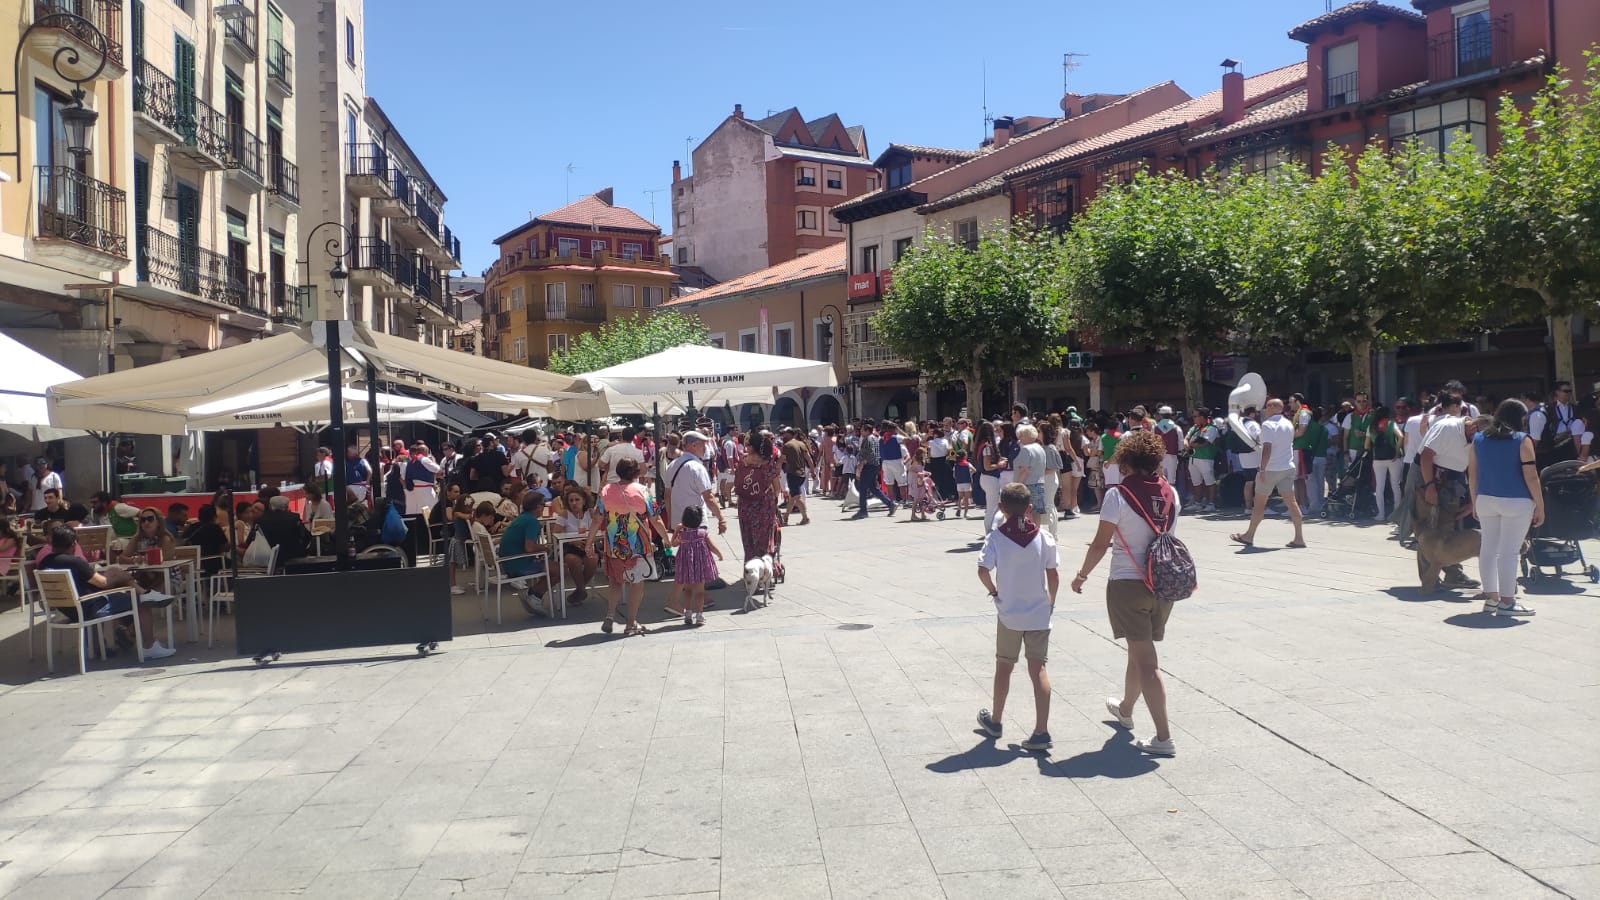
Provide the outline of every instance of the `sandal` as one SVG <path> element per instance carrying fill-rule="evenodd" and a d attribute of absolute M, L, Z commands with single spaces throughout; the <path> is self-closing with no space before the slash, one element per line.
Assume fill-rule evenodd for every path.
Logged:
<path fill-rule="evenodd" d="M 645 626 L 638 624 L 634 624 L 626 627 L 624 632 L 624 636 L 646 635 L 650 632 Z"/>
<path fill-rule="evenodd" d="M 1253 547 L 1253 541 L 1245 539 L 1241 533 L 1230 534 L 1230 539 L 1234 542 L 1247 547 Z"/>
<path fill-rule="evenodd" d="M 1295 549 L 1303 549 L 1307 547 L 1306 543 L 1302 541 L 1291 541 L 1285 545 L 1286 548 Z"/>

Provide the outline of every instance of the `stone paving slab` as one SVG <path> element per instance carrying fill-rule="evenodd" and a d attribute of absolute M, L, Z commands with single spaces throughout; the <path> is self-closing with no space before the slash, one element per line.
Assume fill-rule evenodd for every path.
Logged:
<path fill-rule="evenodd" d="M 974 578 L 977 522 L 841 521 L 824 514 L 784 535 L 789 578 L 770 607 L 743 614 L 728 590 L 702 630 L 668 623 L 646 638 L 600 637 L 591 604 L 563 622 L 484 623 L 474 596 L 456 602 L 457 638 L 429 659 L 409 658 L 409 647 L 290 657 L 264 669 L 195 643 L 162 668 L 96 661 L 89 674 L 44 677 L 42 659 L 28 662 L 15 608 L 0 615 L 0 897 L 424 897 L 1085 897 L 1600 897 L 1600 615 L 1600 591 L 1585 582 L 1545 582 L 1523 600 L 1539 612 L 1530 620 L 1487 619 L 1461 594 L 1423 595 L 1410 584 L 1413 561 L 1377 527 L 1312 523 L 1309 549 L 1240 551 L 1225 540 L 1236 519 L 1186 519 L 1181 532 L 1201 563 L 1201 591 L 1177 609 L 1161 651 L 1179 757 L 1146 759 L 1106 719 L 1101 698 L 1119 691 L 1125 656 L 1104 622 L 1103 565 L 1084 595 L 1061 594 L 1051 644 L 1053 755 L 1026 755 L 1014 745 L 1032 724 L 1026 677 L 1016 677 L 1002 741 L 982 740 L 971 723 L 992 679 L 993 615 Z M 1079 565 L 1094 519 L 1061 524 L 1063 571 Z M 667 586 L 652 585 L 644 619 L 653 622 Z M 1287 537 L 1287 526 L 1267 522 L 1262 539 Z"/>

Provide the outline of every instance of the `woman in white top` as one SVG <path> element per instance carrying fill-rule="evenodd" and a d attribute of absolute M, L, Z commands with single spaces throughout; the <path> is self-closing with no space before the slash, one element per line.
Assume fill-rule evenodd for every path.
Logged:
<path fill-rule="evenodd" d="M 306 484 L 304 489 L 306 500 L 302 513 L 302 519 L 307 525 L 317 520 L 332 520 L 335 516 L 333 509 L 325 497 L 321 488 L 316 483 Z"/>
<path fill-rule="evenodd" d="M 599 467 L 601 451 L 597 436 L 590 435 L 584 437 L 575 458 L 573 480 L 588 491 L 595 492 L 604 482 L 604 476 Z"/>
<path fill-rule="evenodd" d="M 1124 477 L 1119 485 L 1107 488 L 1101 508 L 1099 528 L 1083 562 L 1071 583 L 1071 590 L 1081 594 L 1087 578 L 1110 549 L 1112 553 L 1111 574 L 1107 584 L 1106 603 L 1114 638 L 1126 639 L 1128 655 L 1123 698 L 1107 698 L 1106 710 L 1121 727 L 1132 731 L 1134 706 L 1142 695 L 1156 727 L 1154 739 L 1134 741 L 1138 748 L 1151 755 L 1173 756 L 1176 752 L 1169 730 L 1165 695 L 1154 642 L 1161 641 L 1173 604 L 1158 600 L 1141 572 L 1156 533 L 1150 521 L 1168 534 L 1175 529 L 1180 506 L 1176 490 L 1160 476 L 1165 444 L 1154 432 L 1135 430 L 1122 437 L 1110 461 L 1119 465 Z"/>
<path fill-rule="evenodd" d="M 593 523 L 592 494 L 575 487 L 570 487 L 563 492 L 556 519 L 555 530 L 557 535 L 587 535 Z M 570 604 L 581 604 L 587 596 L 587 585 L 594 576 L 597 568 L 597 559 L 585 554 L 582 539 L 562 542 L 562 554 L 567 578 L 574 586 L 574 593 L 567 599 Z"/>

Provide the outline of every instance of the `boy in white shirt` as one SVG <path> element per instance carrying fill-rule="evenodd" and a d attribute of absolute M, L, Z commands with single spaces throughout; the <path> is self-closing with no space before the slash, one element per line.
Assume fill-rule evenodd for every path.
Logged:
<path fill-rule="evenodd" d="M 1001 489 L 999 505 L 1007 520 L 986 537 L 979 560 L 978 576 L 994 602 L 997 610 L 996 668 L 993 691 L 993 709 L 979 710 L 978 725 L 989 737 L 999 739 L 1012 670 L 1024 648 L 1035 699 L 1036 722 L 1031 736 L 1019 745 L 1026 750 L 1049 750 L 1052 744 L 1048 729 L 1050 683 L 1045 669 L 1053 608 L 1058 587 L 1056 543 L 1028 517 L 1033 501 L 1027 485 L 1014 482 Z"/>

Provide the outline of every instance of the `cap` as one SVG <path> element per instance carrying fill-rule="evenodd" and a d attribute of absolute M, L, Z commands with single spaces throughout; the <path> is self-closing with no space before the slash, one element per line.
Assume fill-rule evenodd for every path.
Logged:
<path fill-rule="evenodd" d="M 1171 416 L 1174 413 L 1172 407 L 1163 405 L 1157 411 L 1159 415 Z"/>
<path fill-rule="evenodd" d="M 498 435 L 495 432 L 491 431 L 485 433 L 482 437 L 486 440 L 493 440 L 498 439 Z"/>
<path fill-rule="evenodd" d="M 696 430 L 692 430 L 682 434 L 682 439 L 684 443 L 695 442 L 708 442 L 709 438 L 702 432 Z"/>

